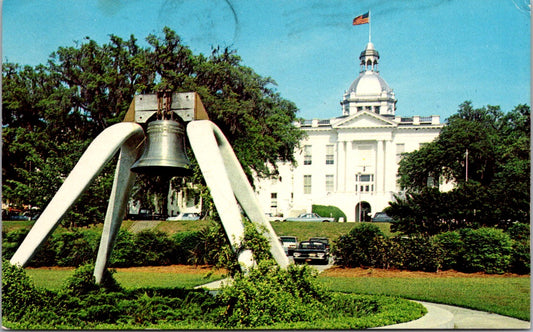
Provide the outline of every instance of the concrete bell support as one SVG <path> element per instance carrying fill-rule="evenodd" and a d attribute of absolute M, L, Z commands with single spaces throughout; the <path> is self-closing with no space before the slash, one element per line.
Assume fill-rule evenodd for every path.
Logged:
<path fill-rule="evenodd" d="M 290 264 L 288 260 L 274 230 L 265 217 L 258 200 L 230 144 L 222 132 L 215 124 L 208 120 L 190 122 L 187 127 L 187 134 L 193 151 L 212 196 L 226 233 L 234 250 L 238 249 L 244 236 L 244 227 L 238 205 L 235 199 L 237 199 L 245 213 L 256 227 L 257 231 L 268 239 L 273 257 L 282 268 L 286 268 Z M 253 266 L 252 253 L 248 250 L 240 253 L 238 257 L 240 263 L 247 267 Z"/>
<path fill-rule="evenodd" d="M 148 107 L 153 99 L 151 95 L 136 96 L 123 122 L 112 126 L 104 130 L 89 146 L 56 194 L 43 212 L 11 259 L 12 264 L 24 267 L 57 226 L 64 215 L 99 173 L 105 165 L 120 149 L 120 153 L 107 209 L 99 248 L 96 260 L 94 274 L 97 284 L 101 282 L 124 216 L 130 193 L 136 177 L 131 168 L 142 152 L 145 138 L 143 129 L 139 123 L 143 123 L 153 111 Z M 207 119 L 207 114 L 197 94 L 193 93 L 176 94 L 175 102 L 167 104 L 169 108 L 176 108 L 182 118 L 188 116 L 187 135 L 201 171 L 210 190 L 224 229 L 235 252 L 240 250 L 244 234 L 244 228 L 238 202 L 258 231 L 268 239 L 274 259 L 283 269 L 289 265 L 289 261 L 273 229 L 267 220 L 239 162 L 230 144 L 220 129 L 213 123 Z M 246 271 L 255 264 L 250 249 L 238 252 L 238 261 Z M 135 99 L 140 106 L 141 112 L 136 112 Z"/>
<path fill-rule="evenodd" d="M 116 201 L 117 192 L 116 188 L 121 187 L 126 191 L 125 183 L 129 184 L 134 182 L 134 175 L 127 172 L 122 171 L 118 178 L 119 169 L 124 169 L 131 160 L 136 161 L 144 135 L 142 127 L 135 123 L 124 122 L 112 126 L 104 130 L 89 146 L 64 182 L 45 209 L 10 260 L 11 264 L 25 266 L 35 253 L 57 226 L 64 215 L 99 173 L 105 165 L 116 153 L 120 147 L 121 151 L 112 192 L 110 202 Z M 109 208 L 106 220 L 112 217 L 122 220 L 124 209 L 121 216 L 118 210 L 109 215 Z"/>

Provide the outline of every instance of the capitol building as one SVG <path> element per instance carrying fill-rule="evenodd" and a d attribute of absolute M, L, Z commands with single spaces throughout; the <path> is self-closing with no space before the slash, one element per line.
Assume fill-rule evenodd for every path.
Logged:
<path fill-rule="evenodd" d="M 359 74 L 343 95 L 341 103 L 341 116 L 327 119 L 311 119 L 294 124 L 305 131 L 306 136 L 301 143 L 301 149 L 295 152 L 296 165 L 285 163 L 279 163 L 279 175 L 274 179 L 255 179 L 257 195 L 264 211 L 286 218 L 305 212 L 311 212 L 312 205 L 330 205 L 338 207 L 346 214 L 348 222 L 367 221 L 376 213 L 386 208 L 393 199 L 394 194 L 400 191 L 397 181 L 398 166 L 403 153 L 416 150 L 435 139 L 444 125 L 438 115 L 401 117 L 396 115 L 396 97 L 394 92 L 380 75 L 377 67 L 381 56 L 370 41 L 360 55 L 360 70 Z"/>

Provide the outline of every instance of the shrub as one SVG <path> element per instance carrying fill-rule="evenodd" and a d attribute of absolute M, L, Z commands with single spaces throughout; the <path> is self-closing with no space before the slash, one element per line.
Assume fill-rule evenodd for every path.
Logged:
<path fill-rule="evenodd" d="M 174 242 L 170 240 L 166 234 L 161 231 L 145 230 L 134 235 L 134 244 L 136 248 L 135 253 L 136 255 L 133 259 L 133 265 L 143 266 L 148 265 L 169 265 L 172 261 L 172 255 L 175 251 Z"/>
<path fill-rule="evenodd" d="M 173 255 L 173 263 L 178 264 L 185 264 L 189 263 L 191 257 L 191 253 L 198 244 L 200 237 L 199 231 L 190 231 L 186 232 L 175 233 L 171 238 L 174 243 L 175 251 Z"/>
<path fill-rule="evenodd" d="M 80 230 L 75 230 L 77 231 L 52 234 L 53 247 L 56 254 L 56 264 L 60 266 L 78 266 L 95 260 L 97 250 L 95 244 L 91 244 L 86 233 Z"/>
<path fill-rule="evenodd" d="M 382 240 L 384 236 L 383 232 L 375 225 L 367 223 L 359 223 L 348 234 L 339 236 L 333 243 L 332 254 L 335 256 L 336 264 L 348 267 L 373 266 L 377 263 L 379 264 L 382 260 L 380 256 L 382 252 Z"/>
<path fill-rule="evenodd" d="M 459 261 L 460 263 L 462 249 L 464 244 L 458 231 L 452 231 L 450 232 L 445 232 L 434 236 L 433 240 L 436 246 L 440 249 L 441 254 L 440 264 L 440 268 L 444 270 L 453 269 L 459 270 Z"/>
<path fill-rule="evenodd" d="M 316 213 L 321 216 L 324 217 L 331 217 L 335 218 L 335 221 L 339 221 L 339 218 L 343 218 L 344 221 L 348 220 L 345 214 L 342 210 L 335 206 L 313 205 L 312 206 L 312 212 Z"/>
<path fill-rule="evenodd" d="M 530 250 L 530 225 L 521 223 L 515 223 L 508 229 L 506 233 L 510 236 L 513 241 L 512 248 L 510 268 L 510 272 L 525 274 L 530 273 L 530 263 L 531 259 Z"/>
<path fill-rule="evenodd" d="M 322 313 L 327 311 L 326 307 L 321 301 L 326 297 L 314 278 L 315 274 L 306 266 L 300 266 L 290 265 L 287 270 L 283 270 L 276 266 L 271 266 L 272 261 L 264 261 L 259 263 L 257 267 L 253 269 L 247 274 L 236 274 L 232 284 L 222 288 L 216 297 L 217 301 L 225 310 L 220 313 L 218 324 L 225 328 L 245 328 L 271 325 L 279 322 L 310 321 L 319 317 Z"/>
<path fill-rule="evenodd" d="M 490 228 L 481 228 L 476 230 L 470 229 L 461 229 L 460 232 L 464 245 L 461 255 L 461 266 L 463 271 L 468 272 L 503 273 L 508 269 L 511 259 L 512 242 L 509 236 L 500 229 Z"/>
<path fill-rule="evenodd" d="M 109 259 L 109 266 L 116 267 L 123 267 L 134 266 L 133 262 L 135 258 L 139 256 L 138 252 L 139 248 L 135 244 L 134 239 L 134 235 L 130 232 L 121 229 L 118 233 L 116 239 L 111 255 Z"/>
<path fill-rule="evenodd" d="M 2 318 L 15 321 L 21 319 L 27 314 L 37 309 L 44 302 L 43 293 L 36 288 L 31 279 L 21 267 L 11 264 L 7 259 L 2 259 Z"/>
<path fill-rule="evenodd" d="M 391 265 L 398 268 L 416 271 L 434 272 L 439 268 L 440 251 L 429 236 L 412 234 L 408 237 L 396 237 L 389 240 L 392 242 L 396 242 L 398 245 L 394 247 L 399 250 L 391 251 L 388 257 Z"/>
<path fill-rule="evenodd" d="M 222 256 L 227 256 L 232 254 L 232 251 L 229 246 L 229 243 L 220 223 L 212 222 L 198 233 L 199 239 L 191 254 L 191 261 L 193 264 L 202 265 L 206 264 L 209 265 L 220 266 L 219 262 L 227 260 L 231 260 L 230 258 L 226 259 Z"/>
<path fill-rule="evenodd" d="M 114 279 L 113 275 L 116 271 L 105 269 L 101 283 L 97 285 L 94 275 L 94 264 L 86 264 L 77 268 L 74 272 L 74 274 L 67 279 L 63 288 L 66 293 L 72 296 L 77 296 L 89 294 L 89 293 L 101 290 L 112 291 L 120 291 L 121 288 L 117 281 Z"/>

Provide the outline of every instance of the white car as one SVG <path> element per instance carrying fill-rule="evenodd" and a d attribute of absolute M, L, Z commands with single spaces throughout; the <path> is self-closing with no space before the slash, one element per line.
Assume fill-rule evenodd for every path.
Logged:
<path fill-rule="evenodd" d="M 181 213 L 176 216 L 174 216 L 167 218 L 167 221 L 171 221 L 188 220 L 198 220 L 200 219 L 200 215 L 197 213 Z"/>
<path fill-rule="evenodd" d="M 268 221 L 273 222 L 278 222 L 284 219 L 280 216 L 276 215 L 273 213 L 265 213 L 265 216 Z"/>
<path fill-rule="evenodd" d="M 291 256 L 292 255 L 294 250 L 298 247 L 298 241 L 296 237 L 292 236 L 280 236 L 279 239 L 285 252 L 287 256 Z"/>
<path fill-rule="evenodd" d="M 314 222 L 334 222 L 336 218 L 328 217 L 323 217 L 319 215 L 316 213 L 304 213 L 302 214 L 301 214 L 297 217 L 286 218 L 285 221 L 295 221 Z"/>

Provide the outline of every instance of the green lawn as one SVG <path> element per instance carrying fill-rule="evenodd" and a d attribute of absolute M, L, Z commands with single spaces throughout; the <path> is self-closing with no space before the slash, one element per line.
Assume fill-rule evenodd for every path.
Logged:
<path fill-rule="evenodd" d="M 454 305 L 501 314 L 525 320 L 530 320 L 530 277 L 504 277 L 498 276 L 438 278 L 414 278 L 330 277 L 320 276 L 319 279 L 326 288 L 335 291 L 365 294 L 379 294 L 399 296 L 405 298 Z M 181 287 L 190 288 L 219 279 L 221 275 L 215 275 L 206 280 L 205 276 L 207 271 L 202 271 L 197 274 L 185 274 L 162 272 L 152 272 L 130 271 L 117 271 L 115 278 L 124 288 L 151 287 Z M 37 286 L 58 290 L 72 273 L 73 269 L 52 270 L 44 269 L 27 269 L 28 274 L 32 277 Z"/>
<path fill-rule="evenodd" d="M 365 294 L 382 294 L 399 296 L 405 298 L 453 305 L 501 314 L 530 321 L 530 277 L 503 277 L 499 276 L 475 277 L 425 278 L 382 278 L 362 277 L 358 278 L 346 277 L 325 277 L 320 277 L 321 282 L 330 290 Z"/>
<path fill-rule="evenodd" d="M 306 240 L 312 237 L 327 237 L 332 241 L 336 239 L 341 235 L 347 234 L 351 230 L 358 224 L 352 222 L 342 223 L 335 222 L 331 223 L 315 222 L 271 222 L 272 226 L 278 236 L 296 236 L 299 241 Z M 381 223 L 372 223 L 381 229 L 385 235 L 389 236 L 391 235 L 390 228 L 390 223 Z"/>
<path fill-rule="evenodd" d="M 187 273 L 150 272 L 138 271 L 117 271 L 114 275 L 115 279 L 125 288 L 160 287 L 172 287 L 191 288 L 223 278 L 218 274 L 207 277 L 208 269 L 197 274 Z M 36 286 L 53 290 L 58 290 L 63 286 L 68 277 L 72 276 L 75 268 L 59 269 L 35 268 L 26 269 L 28 274 L 33 280 Z"/>

